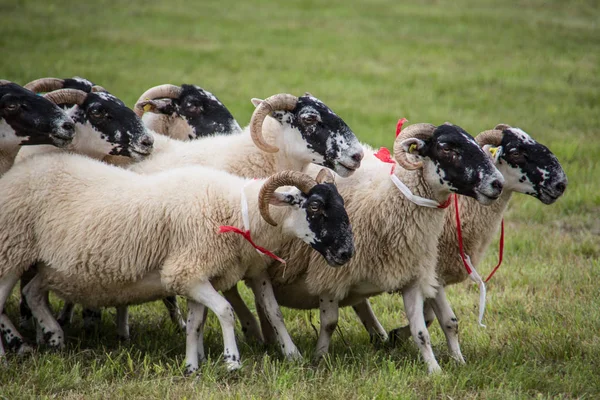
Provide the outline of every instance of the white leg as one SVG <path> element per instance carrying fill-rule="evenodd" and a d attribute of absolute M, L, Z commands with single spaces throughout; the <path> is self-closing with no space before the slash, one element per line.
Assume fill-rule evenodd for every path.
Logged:
<path fill-rule="evenodd" d="M 444 288 L 440 287 L 435 298 L 433 299 L 429 299 L 427 303 L 431 303 L 436 316 L 446 337 L 448 346 L 452 357 L 462 364 L 466 363 L 465 362 L 460 349 L 458 334 L 459 327 L 457 318 L 452 310 L 445 294 Z"/>
<path fill-rule="evenodd" d="M 333 333 L 337 326 L 339 314 L 339 308 L 338 301 L 326 295 L 324 296 L 320 296 L 319 300 L 320 318 L 320 330 L 315 353 L 314 357 L 316 361 L 328 353 L 329 347 Z"/>
<path fill-rule="evenodd" d="M 128 312 L 128 306 L 120 306 L 116 308 L 117 314 L 117 334 L 121 340 L 128 341 L 130 337 L 129 335 Z"/>
<path fill-rule="evenodd" d="M 171 321 L 182 331 L 186 331 L 186 326 L 180 309 L 178 305 L 176 296 L 170 296 L 163 299 L 163 302 L 168 311 Z"/>
<path fill-rule="evenodd" d="M 5 324 L 1 325 L 3 335 L 6 335 L 4 331 L 7 329 L 11 331 L 18 332 L 12 323 L 4 323 L 9 319 L 4 313 L 4 306 L 6 301 L 17 282 L 19 278 L 16 274 L 9 272 L 3 276 L 0 280 L 0 322 Z M 0 362 L 4 361 L 5 354 L 5 350 L 0 339 Z"/>
<path fill-rule="evenodd" d="M 199 311 L 200 319 L 200 323 L 197 329 L 198 335 L 198 352 L 199 362 L 202 363 L 206 361 L 203 339 L 204 335 L 204 329 L 206 322 L 208 314 L 208 308 L 200 303 Z"/>
<path fill-rule="evenodd" d="M 268 321 L 275 333 L 277 342 L 284 356 L 289 359 L 301 359 L 302 357 L 290 336 L 285 325 L 281 311 L 275 297 L 270 279 L 266 271 L 263 271 L 260 275 L 250 280 L 250 283 L 255 296 L 255 300 L 258 307 L 262 308 Z"/>
<path fill-rule="evenodd" d="M 241 367 L 240 358 L 235 338 L 235 320 L 232 307 L 213 287 L 209 282 L 203 282 L 195 285 L 189 292 L 188 296 L 197 302 L 203 304 L 216 314 L 219 320 L 223 332 L 224 352 L 224 359 L 228 369 L 232 371 Z M 191 355 L 187 351 L 186 354 Z M 194 351 L 197 353 L 197 349 Z"/>
<path fill-rule="evenodd" d="M 431 345 L 430 336 L 425 323 L 423 311 L 424 297 L 420 287 L 417 284 L 406 288 L 402 291 L 405 309 L 413 338 L 420 349 L 422 355 L 428 367 L 429 373 L 439 372 L 441 369 L 434 356 Z"/>
<path fill-rule="evenodd" d="M 397 343 L 399 344 L 407 341 L 411 336 L 411 332 L 410 327 L 409 325 L 401 327 L 394 329 L 389 332 L 390 341 L 393 343 Z M 435 314 L 432 307 L 431 298 L 424 302 L 424 311 L 425 325 L 429 328 L 435 319 Z"/>
<path fill-rule="evenodd" d="M 52 314 L 47 301 L 48 290 L 42 287 L 42 277 L 38 274 L 23 288 L 23 292 L 30 307 L 36 322 L 40 327 L 45 343 L 51 346 L 60 348 L 64 347 L 64 334 L 60 326 Z"/>
<path fill-rule="evenodd" d="M 376 338 L 382 342 L 387 342 L 388 338 L 387 333 L 375 315 L 368 300 L 369 299 L 365 299 L 352 307 L 359 318 L 369 334 L 372 340 Z"/>
<path fill-rule="evenodd" d="M 6 314 L 0 314 L 0 331 L 9 349 L 16 349 L 17 354 L 23 354 L 32 351 L 32 349 L 24 340 L 20 333 Z M 0 360 L 2 358 L 0 354 Z"/>
<path fill-rule="evenodd" d="M 61 326 L 65 326 L 69 325 L 72 321 L 73 314 L 74 310 L 74 303 L 66 301 L 65 302 L 60 312 L 58 317 L 57 320 Z"/>
<path fill-rule="evenodd" d="M 186 361 L 185 374 L 190 374 L 197 370 L 199 365 L 198 359 L 199 357 L 199 337 L 201 337 L 200 332 L 200 328 L 202 316 L 204 314 L 205 306 L 190 299 L 188 299 L 188 317 L 186 325 Z M 202 353 L 204 353 L 203 344 L 202 345 Z"/>
<path fill-rule="evenodd" d="M 247 341 L 255 341 L 261 343 L 265 343 L 258 322 L 241 297 L 237 285 L 222 293 L 224 296 L 232 306 L 240 322 L 241 328 Z"/>

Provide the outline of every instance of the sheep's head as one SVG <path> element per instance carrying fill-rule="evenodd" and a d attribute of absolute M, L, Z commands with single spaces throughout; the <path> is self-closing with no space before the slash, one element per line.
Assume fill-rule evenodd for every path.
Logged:
<path fill-rule="evenodd" d="M 78 145 L 82 151 L 107 155 L 116 155 L 142 159 L 151 153 L 154 139 L 144 126 L 141 121 L 131 109 L 127 108 L 123 102 L 111 94 L 104 92 L 96 92 L 86 93 L 82 91 L 73 89 L 61 89 L 46 94 L 45 97 L 57 104 L 62 105 L 72 105 L 68 112 L 75 122 L 78 138 Z"/>
<path fill-rule="evenodd" d="M 320 100 L 307 93 L 301 97 L 297 97 L 287 94 L 280 94 L 272 96 L 265 100 L 251 99 L 256 108 L 250 121 L 251 133 L 257 147 L 266 152 L 278 152 L 278 148 L 266 142 L 262 135 L 262 124 L 267 115 L 276 119 L 283 127 L 284 140 L 287 152 L 293 157 L 327 167 L 332 169 L 341 176 L 348 177 L 359 167 L 364 154 L 363 149 L 355 135 L 342 119 Z"/>
<path fill-rule="evenodd" d="M 184 84 L 180 87 L 172 85 L 163 85 L 152 88 L 145 92 L 136 103 L 135 110 L 139 117 L 145 112 L 150 112 L 180 119 L 186 123 L 182 127 L 187 133 L 187 138 L 191 140 L 202 137 L 215 134 L 226 134 L 242 132 L 240 126 L 226 107 L 210 92 L 198 86 Z M 176 124 L 173 120 L 169 124 Z"/>
<path fill-rule="evenodd" d="M 340 266 L 348 262 L 354 254 L 354 244 L 352 231 L 348 216 L 344 207 L 344 202 L 335 185 L 333 176 L 329 170 L 323 168 L 315 180 L 303 173 L 294 171 L 285 171 L 274 175 L 265 182 L 259 194 L 259 204 L 261 215 L 269 224 L 276 225 L 269 212 L 269 205 L 294 207 L 294 212 L 285 219 L 283 228 L 291 232 L 321 254 L 331 266 Z M 274 192 L 280 186 L 294 186 L 298 188 L 288 192 Z"/>
<path fill-rule="evenodd" d="M 0 81 L 0 125 L 2 133 L 0 141 L 12 145 L 35 145 L 48 144 L 60 147 L 65 147 L 72 141 L 75 131 L 73 122 L 64 111 L 49 101 L 16 84 L 6 81 Z"/>
<path fill-rule="evenodd" d="M 496 165 L 505 178 L 505 189 L 527 194 L 536 197 L 545 204 L 550 204 L 556 201 L 564 192 L 568 183 L 566 175 L 560 163 L 554 154 L 545 146 L 537 142 L 521 129 L 502 124 L 497 126 L 492 130 L 481 133 L 475 138 L 481 146 L 492 146 L 497 147 L 500 153 L 496 155 Z"/>
<path fill-rule="evenodd" d="M 458 126 L 447 123 L 438 127 L 430 124 L 415 124 L 404 129 L 397 138 L 394 147 L 395 157 L 399 164 L 406 169 L 423 169 L 423 177 L 433 192 L 443 197 L 451 192 L 472 197 L 483 204 L 490 204 L 500 196 L 504 181 L 502 175 L 496 168 L 490 158 L 469 134 Z"/>

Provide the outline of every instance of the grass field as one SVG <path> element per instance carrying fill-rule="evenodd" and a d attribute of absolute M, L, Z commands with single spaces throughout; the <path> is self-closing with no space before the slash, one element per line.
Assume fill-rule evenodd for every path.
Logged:
<path fill-rule="evenodd" d="M 488 286 L 487 330 L 476 326 L 477 289 L 467 283 L 451 288 L 447 294 L 461 322 L 461 340 L 467 366 L 458 366 L 449 358 L 443 335 L 437 324 L 431 330 L 435 352 L 445 373 L 429 377 L 413 343 L 397 348 L 374 348 L 351 310 L 343 310 L 330 357 L 320 364 L 284 362 L 273 348 L 265 350 L 237 336 L 244 364 L 242 371 L 227 373 L 221 360 L 221 332 L 215 317 L 210 317 L 206 341 L 211 358 L 196 377 L 183 378 L 184 336 L 173 331 L 161 303 L 132 308 L 132 343 L 117 342 L 112 309 L 106 312 L 98 334 L 82 335 L 80 313 L 68 331 L 68 349 L 60 354 L 41 350 L 23 359 L 11 358 L 8 367 L 0 366 L 0 398 L 18 399 L 38 396 L 56 398 L 219 398 L 223 397 L 288 398 L 586 398 L 600 398 L 600 97 L 600 4 L 595 0 L 564 1 L 554 0 L 510 1 L 474 0 L 401 2 L 389 0 L 288 1 L 284 2 L 223 0 L 216 2 L 154 1 L 0 1 L 0 6 L 0 78 L 24 83 L 39 77 L 80 75 L 99 83 L 131 105 L 146 88 L 160 83 L 196 83 L 216 93 L 243 125 L 248 122 L 253 108 L 248 99 L 283 92 L 298 94 L 309 91 L 335 109 L 362 140 L 377 146 L 391 146 L 397 118 L 439 124 L 451 120 L 473 134 L 502 122 L 520 127 L 551 148 L 563 164 L 569 178 L 567 193 L 553 206 L 545 206 L 533 198 L 514 196 L 508 211 L 505 265 Z M 312 324 L 318 325 L 318 313 L 284 310 L 289 331 L 308 361 L 317 339 Z M 373 300 L 375 310 L 387 330 L 406 323 L 399 296 L 384 295 Z M 491 250 L 479 271 L 486 273 L 498 256 Z M 8 314 L 17 319 L 17 296 L 8 302 Z"/>

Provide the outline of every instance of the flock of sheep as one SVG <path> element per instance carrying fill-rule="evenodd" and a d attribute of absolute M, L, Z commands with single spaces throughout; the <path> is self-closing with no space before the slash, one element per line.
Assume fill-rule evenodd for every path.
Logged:
<path fill-rule="evenodd" d="M 312 95 L 276 94 L 264 100 L 251 99 L 256 108 L 248 127 L 242 130 L 227 108 L 212 93 L 192 85 L 160 85 L 143 93 L 132 111 L 102 87 L 81 78 L 63 79 L 43 78 L 22 86 L 0 79 L 0 325 L 4 346 L 0 341 L 0 359 L 5 359 L 5 348 L 21 353 L 32 349 L 3 310 L 13 288 L 21 280 L 21 327 L 36 326 L 37 343 L 60 348 L 65 344 L 61 326 L 70 322 L 75 302 L 84 306 L 85 324 L 95 324 L 99 307 L 117 307 L 117 333 L 126 339 L 129 334 L 127 306 L 162 299 L 174 323 L 186 331 L 186 372 L 195 371 L 204 358 L 203 329 L 209 308 L 218 317 L 223 333 L 225 363 L 230 370 L 242 366 L 234 332 L 236 312 L 247 339 L 276 343 L 286 358 L 302 357 L 285 326 L 280 306 L 302 309 L 319 309 L 321 322 L 315 357 L 325 355 L 337 324 L 339 307 L 352 306 L 369 334 L 383 341 L 413 337 L 431 373 L 440 370 L 431 346 L 428 328 L 436 317 L 444 331 L 452 357 L 464 363 L 458 340 L 458 321 L 446 297 L 443 287 L 471 278 L 484 286 L 475 269 L 497 231 L 513 191 L 533 196 L 551 205 L 566 190 L 567 178 L 555 155 L 520 129 L 501 124 L 474 137 L 450 122 L 439 126 L 421 123 L 398 128 L 392 152 L 362 144 L 337 113 Z M 368 298 L 386 292 L 401 292 L 409 326 L 386 332 L 371 308 Z M 242 280 L 253 290 L 259 322 L 246 306 L 235 286 Z M 49 307 L 49 290 L 66 300 L 57 320 Z M 175 295 L 186 297 L 189 312 L 184 322 Z"/>

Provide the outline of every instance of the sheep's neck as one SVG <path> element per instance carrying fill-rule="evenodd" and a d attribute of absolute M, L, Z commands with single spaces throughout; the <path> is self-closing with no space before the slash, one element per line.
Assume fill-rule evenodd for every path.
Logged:
<path fill-rule="evenodd" d="M 486 206 L 482 205 L 472 198 L 464 196 L 459 196 L 459 207 L 461 220 L 461 224 L 465 253 L 470 256 L 474 265 L 477 266 L 485 251 L 494 237 L 499 228 L 502 218 L 512 194 L 512 190 L 504 190 L 499 199 L 490 206 Z M 448 210 L 448 214 L 451 214 L 449 219 L 454 220 L 454 207 Z"/>
<path fill-rule="evenodd" d="M 12 166 L 19 151 L 20 147 L 19 144 L 15 146 L 9 146 L 0 148 L 0 176 L 7 172 Z"/>
<path fill-rule="evenodd" d="M 265 180 L 259 180 L 247 186 L 244 190 L 248 204 L 250 229 L 252 239 L 256 245 L 260 246 L 272 252 L 276 253 L 281 244 L 284 237 L 282 230 L 282 224 L 286 216 L 292 209 L 291 207 L 279 207 L 271 206 L 270 211 L 271 217 L 279 224 L 275 227 L 269 225 L 261 216 L 259 211 L 258 196 L 259 192 Z M 241 212 L 240 210 L 237 228 L 244 229 Z M 249 243 L 244 249 L 256 253 Z M 265 256 L 265 261 L 269 260 Z"/>

